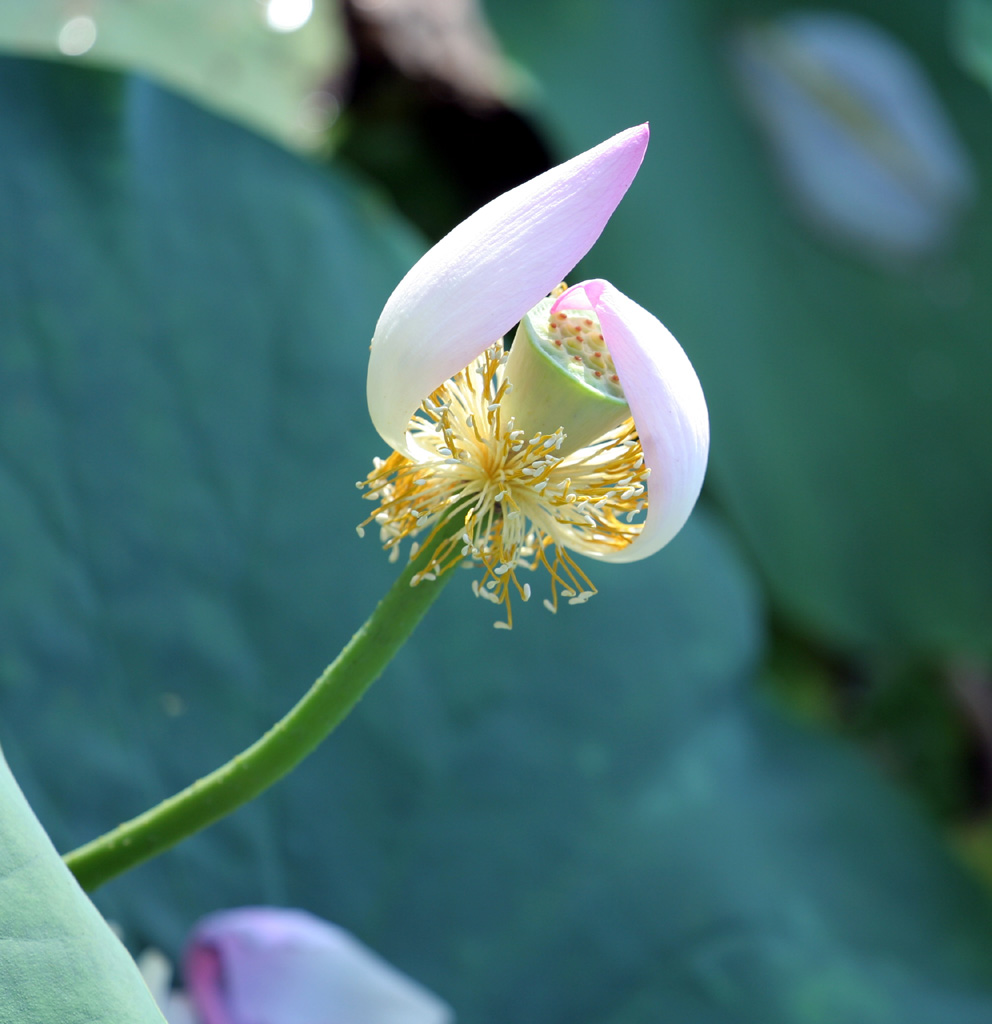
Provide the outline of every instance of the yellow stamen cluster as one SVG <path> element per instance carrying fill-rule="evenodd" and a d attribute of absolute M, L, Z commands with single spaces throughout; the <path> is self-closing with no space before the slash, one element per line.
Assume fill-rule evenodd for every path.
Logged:
<path fill-rule="evenodd" d="M 512 386 L 503 373 L 507 355 L 499 341 L 429 397 L 409 425 L 410 444 L 419 451 L 416 460 L 394 451 L 386 460 L 376 459 L 368 477 L 357 484 L 379 507 L 357 528 L 360 536 L 371 522 L 379 524 L 381 539 L 392 560 L 398 557 L 400 543 L 426 532 L 426 545 L 451 523 L 459 526 L 434 551 L 430 561 L 412 578 L 412 584 L 434 578 L 463 561 L 482 565 L 483 577 L 472 584 L 475 595 L 505 607 L 506 620 L 494 623 L 499 629 L 512 626 L 511 594 L 514 590 L 524 602 L 531 597 L 531 584 L 518 581 L 517 570 L 544 567 L 552 577 L 551 599 L 543 602 L 550 611 L 557 611 L 559 596 L 572 604 L 583 603 L 597 591 L 564 547 L 594 555 L 625 547 L 639 534 L 646 503 L 647 473 L 633 421 L 629 419 L 593 444 L 561 457 L 558 452 L 565 437 L 563 428 L 529 437 L 501 418 L 501 401 Z M 421 547 L 414 541 L 409 556 L 414 560 Z"/>

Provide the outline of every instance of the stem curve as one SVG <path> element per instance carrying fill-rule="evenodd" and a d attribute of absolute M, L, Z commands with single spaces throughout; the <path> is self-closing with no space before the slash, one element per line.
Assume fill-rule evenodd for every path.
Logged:
<path fill-rule="evenodd" d="M 423 618 L 453 572 L 411 586 L 411 577 L 429 563 L 435 548 L 446 539 L 449 530 L 439 530 L 400 575 L 360 629 L 294 707 L 253 744 L 220 767 L 155 806 L 67 854 L 63 858 L 83 889 L 90 891 L 229 814 L 271 786 L 313 751 L 351 711 Z"/>

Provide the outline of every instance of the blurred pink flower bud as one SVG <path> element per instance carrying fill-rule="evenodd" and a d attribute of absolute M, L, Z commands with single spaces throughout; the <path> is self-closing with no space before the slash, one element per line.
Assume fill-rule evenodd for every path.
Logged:
<path fill-rule="evenodd" d="M 449 1024 L 453 1013 L 443 1001 L 385 961 L 342 929 L 301 910 L 258 907 L 218 912 L 202 920 L 192 933 L 185 955 L 184 968 L 187 992 L 192 1008 L 203 1024 Z"/>

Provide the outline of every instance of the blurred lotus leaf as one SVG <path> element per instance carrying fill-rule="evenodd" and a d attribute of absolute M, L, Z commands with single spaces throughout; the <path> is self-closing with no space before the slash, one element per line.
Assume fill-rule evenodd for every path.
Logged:
<path fill-rule="evenodd" d="M 295 149 L 311 149 L 324 143 L 326 129 L 338 113 L 338 100 L 327 88 L 348 57 L 339 8 L 334 0 L 141 0 L 97 0 L 66 3 L 59 0 L 7 0 L 0 15 L 0 48 L 9 52 L 63 59 L 99 67 L 126 69 L 144 73 L 211 108 Z"/>
<path fill-rule="evenodd" d="M 25 800 L 0 753 L 0 820 L 4 821 L 0 842 L 0 944 L 3 950 L 2 983 L 0 987 L 0 1020 L 13 1024 L 89 1024 L 94 1021 L 113 1021 L 117 1024 L 162 1024 L 162 1019 L 131 958 L 71 876 Z"/>

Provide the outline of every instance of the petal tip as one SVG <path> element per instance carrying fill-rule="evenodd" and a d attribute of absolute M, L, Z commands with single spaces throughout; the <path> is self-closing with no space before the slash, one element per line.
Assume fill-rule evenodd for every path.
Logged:
<path fill-rule="evenodd" d="M 606 143 L 613 148 L 628 151 L 631 168 L 631 180 L 642 162 L 650 140 L 650 131 L 649 122 L 644 122 L 620 132 Z"/>

